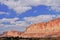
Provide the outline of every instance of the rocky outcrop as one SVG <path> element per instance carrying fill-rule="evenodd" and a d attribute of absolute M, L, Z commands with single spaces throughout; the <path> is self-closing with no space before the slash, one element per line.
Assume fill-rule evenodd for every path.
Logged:
<path fill-rule="evenodd" d="M 57 18 L 57 19 L 49 21 L 50 22 L 45 22 L 33 24 L 28 27 L 22 36 L 31 37 L 49 37 L 47 36 L 55 37 L 60 36 L 60 18 Z"/>

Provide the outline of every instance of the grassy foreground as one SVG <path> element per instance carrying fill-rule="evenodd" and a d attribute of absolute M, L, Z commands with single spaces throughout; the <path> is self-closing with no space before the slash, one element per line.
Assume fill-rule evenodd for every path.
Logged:
<path fill-rule="evenodd" d="M 13 37 L 0 37 L 0 40 L 60 40 L 60 37 L 56 37 L 52 38 L 48 37 L 50 38 L 25 38 Z"/>

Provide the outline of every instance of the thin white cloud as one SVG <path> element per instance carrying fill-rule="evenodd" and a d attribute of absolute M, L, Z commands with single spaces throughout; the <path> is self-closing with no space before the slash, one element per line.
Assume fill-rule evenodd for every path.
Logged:
<path fill-rule="evenodd" d="M 60 15 L 57 15 L 57 18 L 60 18 Z"/>
<path fill-rule="evenodd" d="M 10 0 L 6 1 L 8 0 L 0 0 L 1 3 L 6 5 L 11 9 L 15 10 L 16 12 L 21 14 L 22 13 L 31 9 L 33 8 L 30 6 L 37 6 L 42 5 L 51 6 L 51 9 L 58 11 L 60 11 L 60 0 L 16 0 L 18 1 Z"/>
<path fill-rule="evenodd" d="M 15 26 L 19 27 L 26 26 L 28 24 L 24 21 L 16 21 L 20 19 L 18 18 L 2 18 L 4 19 L 0 19 L 0 26 L 7 27 L 15 27 Z M 2 24 L 5 22 L 9 23 L 8 22 L 11 24 Z"/>
<path fill-rule="evenodd" d="M 29 7 L 17 7 L 13 9 L 18 13 L 22 13 L 27 11 L 33 8 Z"/>
<path fill-rule="evenodd" d="M 0 12 L 0 16 L 1 14 L 5 14 L 9 15 L 9 13 L 5 12 Z"/>
<path fill-rule="evenodd" d="M 0 19 L 0 23 L 3 22 L 12 22 L 18 20 L 20 18 L 2 18 L 4 19 Z"/>
<path fill-rule="evenodd" d="M 32 17 L 24 17 L 24 20 L 28 22 L 32 22 L 32 24 L 35 23 L 41 22 L 45 22 L 51 20 L 55 17 L 57 16 L 55 15 L 38 15 L 40 16 Z"/>

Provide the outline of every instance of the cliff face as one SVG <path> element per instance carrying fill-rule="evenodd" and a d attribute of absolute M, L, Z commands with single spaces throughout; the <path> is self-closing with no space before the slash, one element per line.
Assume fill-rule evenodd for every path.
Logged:
<path fill-rule="evenodd" d="M 31 25 L 27 28 L 26 28 L 25 32 L 21 33 L 21 32 L 12 31 L 8 31 L 6 34 L 5 32 L 3 36 L 13 36 L 14 37 L 19 36 L 27 38 L 25 37 L 29 38 L 30 37 L 48 37 L 49 36 L 53 37 L 57 36 L 55 37 L 60 36 L 60 18 L 57 18 L 57 19 L 49 21 L 50 22 L 45 22 L 33 24 Z"/>
<path fill-rule="evenodd" d="M 44 22 L 35 24 L 33 24 L 28 27 L 23 35 L 24 36 L 29 37 L 27 36 L 32 37 L 41 37 L 50 36 L 54 37 L 52 36 L 56 37 L 54 36 L 60 36 L 60 18 L 54 20 L 52 20 L 48 22 Z"/>

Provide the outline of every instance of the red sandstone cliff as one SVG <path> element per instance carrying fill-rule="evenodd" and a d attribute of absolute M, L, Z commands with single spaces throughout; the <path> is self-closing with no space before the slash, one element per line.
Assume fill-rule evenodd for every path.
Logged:
<path fill-rule="evenodd" d="M 52 20 L 48 22 L 37 23 L 35 24 L 30 25 L 22 35 L 24 37 L 48 37 L 49 36 L 53 37 L 57 36 L 55 37 L 60 36 L 60 18 L 58 18 L 53 20 Z"/>

